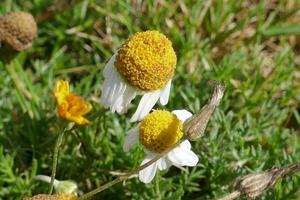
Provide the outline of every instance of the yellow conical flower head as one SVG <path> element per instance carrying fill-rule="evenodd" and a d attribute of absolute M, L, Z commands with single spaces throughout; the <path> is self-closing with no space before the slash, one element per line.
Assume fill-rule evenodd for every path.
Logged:
<path fill-rule="evenodd" d="M 139 132 L 139 139 L 142 144 L 148 149 L 159 154 L 176 143 L 182 138 L 183 134 L 183 126 L 182 122 L 178 119 L 176 115 L 168 111 L 160 110 L 156 110 L 144 118 L 140 125 Z"/>
<path fill-rule="evenodd" d="M 130 85 L 138 88 L 144 91 L 151 91 L 163 88 L 172 77 L 174 73 L 176 65 L 176 55 L 172 46 L 172 44 L 165 35 L 162 34 L 157 31 L 146 31 L 137 33 L 128 39 L 118 52 L 115 63 L 115 65 L 118 71 L 122 76 Z"/>

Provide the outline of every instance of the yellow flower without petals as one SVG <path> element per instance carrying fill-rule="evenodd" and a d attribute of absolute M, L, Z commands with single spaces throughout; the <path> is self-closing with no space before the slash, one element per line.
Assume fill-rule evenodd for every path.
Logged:
<path fill-rule="evenodd" d="M 91 111 L 91 106 L 84 101 L 81 97 L 74 94 L 70 92 L 69 87 L 69 83 L 68 81 L 59 80 L 56 84 L 54 94 L 54 96 L 58 105 L 58 113 L 61 118 L 74 122 L 77 124 L 82 125 L 86 125 L 90 123 L 91 122 L 82 116 L 84 115 Z"/>

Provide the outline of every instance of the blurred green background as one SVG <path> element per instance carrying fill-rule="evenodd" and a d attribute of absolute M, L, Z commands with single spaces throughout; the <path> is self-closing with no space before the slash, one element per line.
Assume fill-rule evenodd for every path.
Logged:
<path fill-rule="evenodd" d="M 165 34 L 173 43 L 178 59 L 170 100 L 165 109 L 186 109 L 195 113 L 206 103 L 212 90 L 207 84 L 207 80 L 217 80 L 225 84 L 226 90 L 223 100 L 211 120 L 204 137 L 193 143 L 193 150 L 199 155 L 200 161 L 196 167 L 181 170 L 174 167 L 159 173 L 151 183 L 146 185 L 133 178 L 100 193 L 94 199 L 214 199 L 234 190 L 234 179 L 239 176 L 277 166 L 283 166 L 300 161 L 300 11 L 300 2 L 296 0 L 263 0 L 259 1 L 227 0 L 176 0 L 172 1 L 156 0 L 132 0 L 122 1 L 100 0 L 67 1 L 41 0 L 0 0 L 0 15 L 13 11 L 26 11 L 32 13 L 38 20 L 38 36 L 35 40 L 32 48 L 20 53 L 9 62 L 0 62 L 0 199 L 17 199 L 48 191 L 48 184 L 33 180 L 34 176 L 38 174 L 51 175 L 52 152 L 59 129 L 59 120 L 56 115 L 56 106 L 51 93 L 57 79 L 66 79 L 70 81 L 74 92 L 91 102 L 95 111 L 102 108 L 97 102 L 100 96 L 103 79 L 101 71 L 110 57 L 130 35 L 138 31 L 149 30 L 158 30 Z M 128 120 L 136 108 L 137 98 L 127 115 L 122 115 L 106 112 L 89 125 L 65 136 L 61 149 L 56 178 L 60 180 L 74 180 L 79 186 L 78 194 L 83 194 L 113 179 L 115 174 L 137 168 L 144 156 L 142 146 L 124 154 L 122 149 L 125 133 L 137 124 L 130 124 Z M 300 174 L 291 177 L 287 177 L 281 181 L 271 190 L 263 194 L 259 199 L 300 199 Z"/>

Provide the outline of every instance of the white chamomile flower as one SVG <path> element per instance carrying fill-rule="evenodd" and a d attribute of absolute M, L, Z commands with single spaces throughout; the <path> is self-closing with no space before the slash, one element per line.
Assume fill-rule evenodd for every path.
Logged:
<path fill-rule="evenodd" d="M 183 122 L 187 119 L 193 115 L 185 110 L 176 110 L 171 113 L 171 112 L 163 110 L 156 110 L 145 117 L 138 126 L 130 130 L 126 137 L 125 142 L 123 147 L 124 151 L 127 151 L 139 142 L 145 147 L 145 153 L 147 154 L 141 164 L 142 165 L 153 159 L 156 155 L 162 152 L 178 142 L 183 136 Z M 162 170 L 166 169 L 172 165 L 180 167 L 183 166 L 195 166 L 198 162 L 198 158 L 196 154 L 191 150 L 191 143 L 187 140 L 185 140 L 176 147 L 169 152 L 164 156 L 155 162 L 151 165 L 144 169 L 139 172 L 139 177 L 140 181 L 147 183 L 151 182 L 155 175 L 157 169 Z"/>
<path fill-rule="evenodd" d="M 144 32 L 138 32 L 128 39 L 118 51 L 114 54 L 105 67 L 103 71 L 104 78 L 104 82 L 102 86 L 102 92 L 100 100 L 104 107 L 110 108 L 112 112 L 122 113 L 126 112 L 131 101 L 138 95 L 143 95 L 136 111 L 130 121 L 132 122 L 140 120 L 146 115 L 148 114 L 158 100 L 160 100 L 161 105 L 166 105 L 168 101 L 171 86 L 171 82 L 176 66 L 177 59 L 171 41 L 164 35 L 156 31 L 146 31 Z"/>

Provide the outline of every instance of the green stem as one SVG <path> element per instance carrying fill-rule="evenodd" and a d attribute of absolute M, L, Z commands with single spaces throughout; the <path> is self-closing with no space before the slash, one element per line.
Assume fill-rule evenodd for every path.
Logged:
<path fill-rule="evenodd" d="M 99 193 L 120 182 L 129 178 L 133 175 L 137 174 L 140 171 L 148 167 L 158 160 L 164 156 L 182 142 L 180 141 L 178 142 L 154 157 L 153 159 L 142 165 L 136 169 L 123 175 L 122 175 L 115 179 L 107 183 L 102 186 L 91 191 L 78 198 L 78 200 L 83 200 L 88 199 L 93 196 Z"/>
<path fill-rule="evenodd" d="M 65 130 L 63 131 L 59 134 L 57 139 L 56 142 L 53 154 L 53 161 L 52 168 L 51 179 L 49 191 L 49 194 L 52 194 L 54 183 L 56 172 L 58 157 L 59 149 L 62 142 L 65 131 Z"/>
<path fill-rule="evenodd" d="M 90 191 L 92 192 L 89 192 L 78 198 L 78 200 L 83 200 L 88 199 L 93 196 L 100 192 L 101 192 L 106 189 L 124 180 L 128 178 L 128 176 L 119 176 L 119 177 L 110 182 L 106 183 L 107 184 L 100 186 L 102 187 L 96 188 L 97 189 Z"/>

